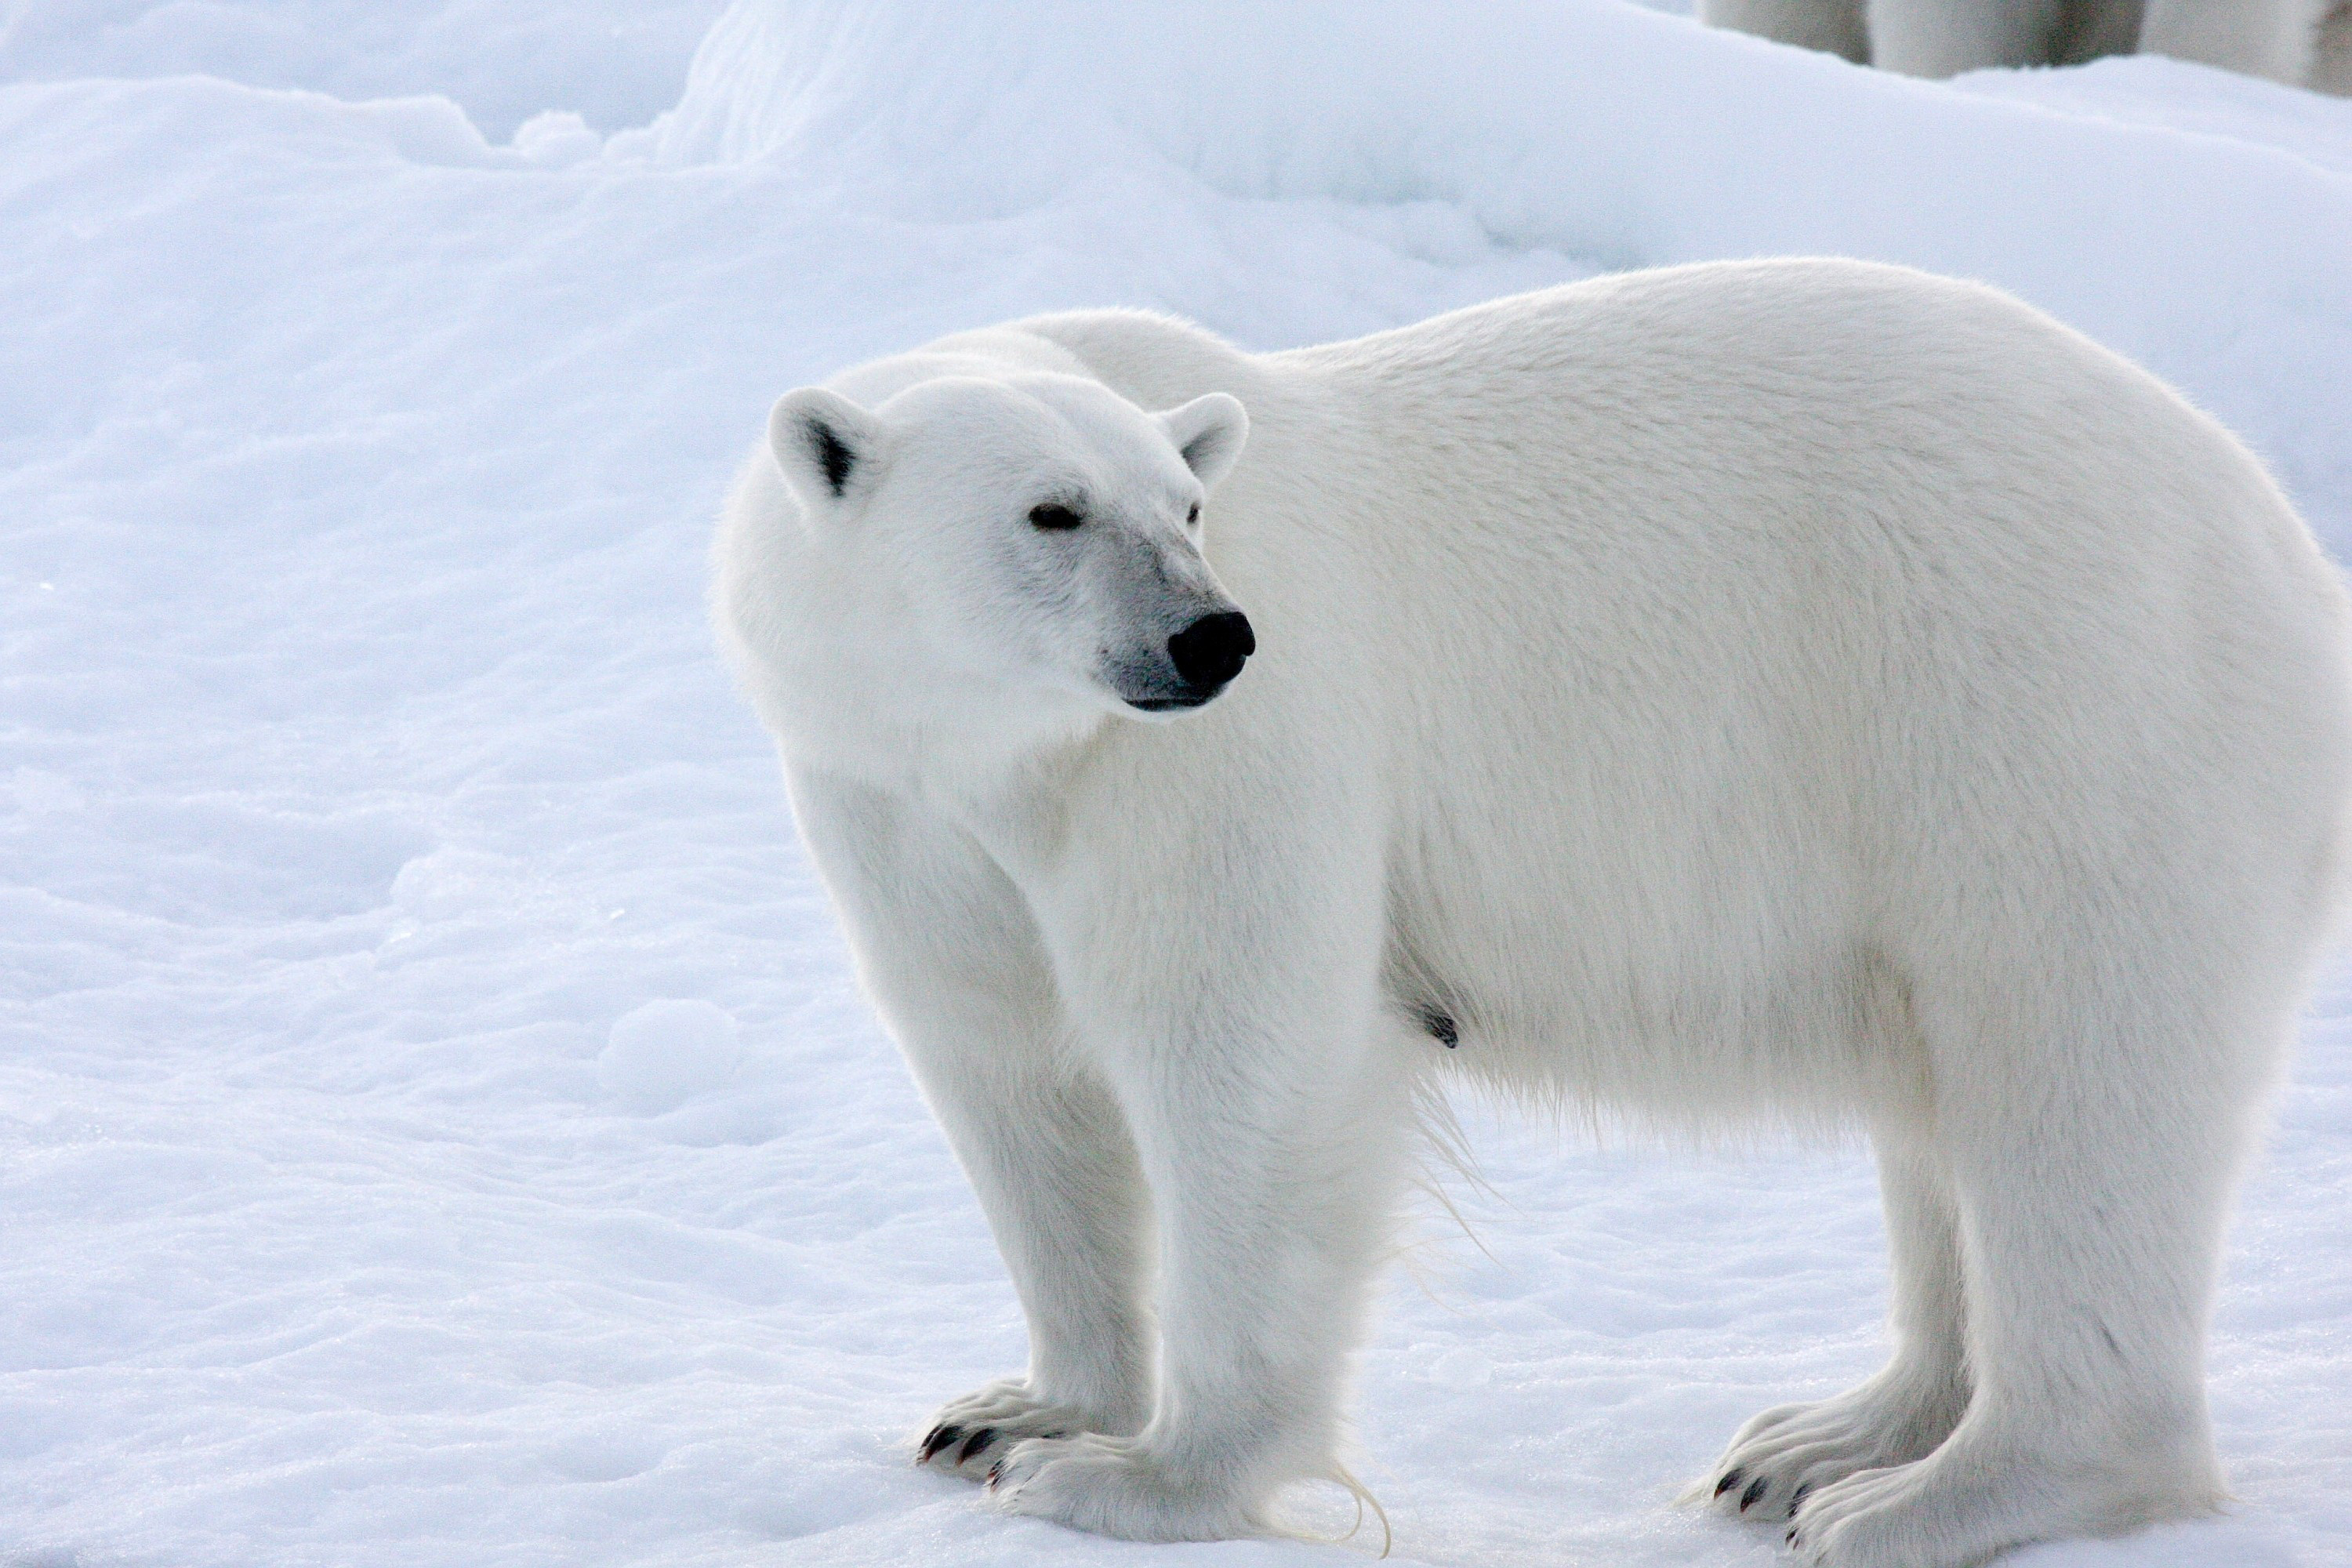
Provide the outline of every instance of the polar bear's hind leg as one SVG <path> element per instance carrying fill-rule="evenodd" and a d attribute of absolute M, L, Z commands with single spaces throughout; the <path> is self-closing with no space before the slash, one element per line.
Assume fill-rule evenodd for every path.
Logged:
<path fill-rule="evenodd" d="M 1769 1409 L 1746 1424 L 1697 1492 L 1723 1511 L 1753 1520 L 1785 1520 L 1810 1496 L 1860 1471 L 1912 1463 L 1935 1450 L 1958 1425 L 1969 1403 L 1963 1274 L 1958 1214 L 1948 1173 L 1939 1157 L 1894 1129 L 1885 1129 L 1876 1141 L 1893 1277 L 1891 1325 L 1896 1350 L 1887 1367 L 1863 1384 L 1832 1400 Z"/>
<path fill-rule="evenodd" d="M 2207 1419 L 2201 1351 L 2230 1193 L 2252 1122 L 2249 1110 L 2285 1027 L 2284 1018 L 2227 1020 L 2229 988 L 2189 959 L 2148 967 L 2127 984 L 2118 963 L 2068 997 L 2065 976 L 2012 973 L 2005 994 L 1986 984 L 1964 1005 L 1923 1018 L 1938 1066 L 1938 1142 L 1951 1172 L 1965 1286 L 1967 1360 L 1973 1380 L 1965 1415 L 1940 1447 L 1916 1461 L 1858 1471 L 1804 1498 L 1790 1532 L 1804 1562 L 1826 1565 L 1973 1563 L 2011 1546 L 2053 1538 L 2101 1534 L 2210 1511 L 2223 1494 Z"/>

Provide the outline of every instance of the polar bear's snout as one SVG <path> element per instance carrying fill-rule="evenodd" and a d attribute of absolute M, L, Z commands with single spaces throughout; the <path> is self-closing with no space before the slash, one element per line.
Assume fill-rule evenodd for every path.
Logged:
<path fill-rule="evenodd" d="M 1255 633 L 1246 615 L 1220 595 L 1184 621 L 1177 630 L 1108 671 L 1109 683 L 1128 708 L 1143 714 L 1166 715 L 1199 709 L 1216 698 L 1240 673 L 1256 646 Z"/>
<path fill-rule="evenodd" d="M 1197 708 L 1213 698 L 1238 675 L 1255 647 L 1255 634 L 1245 615 L 1237 609 L 1220 611 L 1202 616 L 1169 638 L 1166 647 L 1169 660 L 1182 686 L 1181 690 L 1169 695 L 1129 699 L 1131 705 L 1151 712 Z"/>
<path fill-rule="evenodd" d="M 1239 674 L 1257 646 L 1250 618 L 1222 586 L 1196 542 L 1159 519 L 1132 512 L 1123 519 L 1103 518 L 1087 566 L 1091 587 L 1090 641 L 1099 650 L 1097 679 L 1129 714 L 1167 717 L 1198 709 L 1216 699 Z"/>
<path fill-rule="evenodd" d="M 1255 637 L 1245 615 L 1236 609 L 1204 616 L 1169 639 L 1167 651 L 1179 675 L 1188 685 L 1211 691 L 1221 689 L 1239 674 L 1247 658 L 1255 650 Z"/>

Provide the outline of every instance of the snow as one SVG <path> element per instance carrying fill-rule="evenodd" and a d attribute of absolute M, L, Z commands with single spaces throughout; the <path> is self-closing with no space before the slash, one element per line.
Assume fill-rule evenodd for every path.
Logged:
<path fill-rule="evenodd" d="M 1603 268 L 1788 250 L 1843 250 L 1992 279 L 2163 373 L 2261 449 L 2341 557 L 2352 530 L 2352 105 L 2158 59 L 1916 83 L 1604 0 L 1155 5 L 861 3 L 250 5 L 50 0 L 0 23 L 0 1563 L 19 1568 L 238 1564 L 1296 1564 L 1362 1561 L 1381 1538 L 1138 1549 L 992 1515 L 902 1447 L 936 1404 L 1021 1363 L 1020 1318 L 971 1194 L 864 1004 L 784 816 L 768 745 L 715 662 L 701 617 L 703 553 L 718 498 L 775 393 L 863 357 L 1025 310 L 1107 302 L 1171 308 L 1258 347 L 1336 338 Z M 1361 1360 L 1358 1462 L 1410 1563 L 1767 1564 L 1778 1539 L 1668 1506 L 1747 1414 L 1853 1382 L 1881 1356 L 1884 1255 L 1867 1159 L 1853 1148 L 1692 1154 L 1469 1110 L 1486 1189 L 1446 1179 L 1485 1250 L 1432 1217 Z M 2352 1561 L 2352 973 L 2325 986 L 2234 1236 L 2212 1353 L 2215 1418 L 2240 1501 L 2226 1519 L 2019 1556 L 2054 1568 Z M 1304 1524 L 1344 1531 L 1345 1499 L 1306 1493 Z"/>
<path fill-rule="evenodd" d="M 527 119 L 544 111 L 574 112 L 605 132 L 645 121 L 676 101 L 694 49 L 726 0 L 20 0 L 0 23 L 0 79 L 52 81 L 95 77 L 148 78 L 205 73 L 252 86 L 310 89 L 351 100 L 433 93 L 454 100 L 485 132 L 503 142 Z"/>

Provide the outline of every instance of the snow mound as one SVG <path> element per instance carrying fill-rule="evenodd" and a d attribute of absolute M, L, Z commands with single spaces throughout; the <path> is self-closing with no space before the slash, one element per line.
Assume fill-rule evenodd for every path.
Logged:
<path fill-rule="evenodd" d="M 625 148 L 677 163 L 769 160 L 912 219 L 968 224 L 1090 202 L 1112 180 L 1159 189 L 1180 205 L 1190 184 L 1247 200 L 1447 205 L 1502 246 L 1561 251 L 1616 268 L 1761 254 L 1836 252 L 1994 281 L 2190 386 L 2221 416 L 2253 435 L 2338 535 L 2351 524 L 2336 435 L 2352 423 L 2352 323 L 2336 309 L 2352 245 L 2352 104 L 2156 58 L 2109 60 L 2087 72 L 1980 73 L 1959 92 L 1604 0 L 1500 0 L 1475 7 L 1203 0 L 1180 6 L 1102 6 L 1085 0 L 984 0 L 946 8 L 871 0 L 736 0 L 698 51 L 681 106 Z M 2158 103 L 2179 105 L 2178 120 L 2154 123 Z"/>
<path fill-rule="evenodd" d="M 734 1018 L 713 1004 L 694 998 L 651 1002 L 635 1008 L 615 1022 L 597 1062 L 598 1081 L 607 1092 L 638 1113 L 650 1114 L 671 1110 L 695 1096 L 725 1088 L 741 1060 L 741 1047 Z"/>
<path fill-rule="evenodd" d="M 694 49 L 724 0 L 29 0 L 9 7 L 0 25 L 0 81 L 210 75 L 257 86 L 306 89 L 349 99 L 444 94 L 458 101 L 476 122 L 499 139 L 537 110 L 572 111 L 605 130 L 637 124 L 674 103 Z"/>

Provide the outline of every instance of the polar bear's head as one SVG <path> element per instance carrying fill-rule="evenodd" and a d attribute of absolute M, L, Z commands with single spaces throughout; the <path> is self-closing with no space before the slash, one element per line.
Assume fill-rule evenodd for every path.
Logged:
<path fill-rule="evenodd" d="M 1247 618 L 1223 589 L 1202 553 L 1203 500 L 1241 453 L 1248 419 L 1235 398 L 1214 393 L 1154 415 L 1080 375 L 1041 374 L 1007 376 L 949 376 L 919 382 L 869 409 L 827 388 L 802 388 L 781 398 L 770 416 L 769 445 L 819 550 L 833 561 L 829 582 L 854 584 L 857 603 L 835 605 L 840 614 L 889 617 L 895 653 L 916 658 L 933 699 L 1043 686 L 1124 715 L 1168 716 L 1208 703 L 1238 674 L 1255 644 Z"/>

